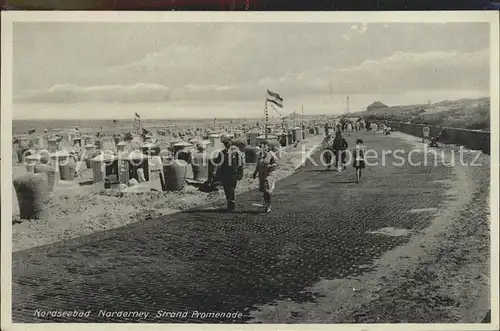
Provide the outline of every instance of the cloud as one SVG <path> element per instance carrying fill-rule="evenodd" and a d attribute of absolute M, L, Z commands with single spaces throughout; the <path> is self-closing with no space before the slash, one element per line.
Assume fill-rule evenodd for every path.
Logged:
<path fill-rule="evenodd" d="M 168 86 L 160 84 L 142 83 L 130 86 L 112 85 L 85 87 L 70 85 L 57 85 L 49 89 L 25 94 L 18 96 L 17 100 L 36 102 L 74 102 L 87 101 L 116 102 L 159 102 L 171 100 L 215 101 L 219 100 L 234 101 L 257 100 L 264 97 L 266 89 L 275 90 L 286 98 L 313 95 L 326 95 L 403 93 L 441 90 L 439 91 L 489 91 L 489 50 L 485 49 L 474 53 L 465 53 L 454 51 L 441 51 L 420 53 L 404 52 L 397 52 L 383 59 L 364 61 L 358 65 L 344 68 L 326 67 L 253 80 L 232 84 L 187 84 L 180 86 Z"/>
<path fill-rule="evenodd" d="M 204 56 L 205 49 L 199 45 L 189 45 L 178 43 L 174 43 L 156 52 L 148 53 L 143 58 L 128 65 L 112 68 L 116 70 L 125 69 L 133 67 L 141 67 L 155 70 L 159 68 L 178 67 L 194 67 L 201 69 L 200 63 L 201 63 L 200 59 Z"/>
<path fill-rule="evenodd" d="M 69 84 L 56 85 L 51 88 L 46 90 L 27 92 L 19 96 L 15 97 L 15 100 L 31 102 L 55 102 L 62 103 L 85 102 L 157 102 L 168 101 L 170 98 L 170 89 L 162 85 L 146 83 L 141 83 L 130 86 L 116 85 L 95 86 L 85 87 Z"/>
<path fill-rule="evenodd" d="M 487 91 L 489 87 L 489 50 L 483 50 L 474 53 L 444 52 L 411 53 L 405 52 L 396 52 L 392 56 L 379 60 L 368 60 L 357 66 L 339 69 L 326 67 L 321 69 L 286 75 L 272 82 L 268 81 L 268 85 L 273 85 L 291 94 L 302 93 L 321 93 L 330 92 L 336 94 L 396 93 L 401 92 L 431 90 L 482 90 Z"/>

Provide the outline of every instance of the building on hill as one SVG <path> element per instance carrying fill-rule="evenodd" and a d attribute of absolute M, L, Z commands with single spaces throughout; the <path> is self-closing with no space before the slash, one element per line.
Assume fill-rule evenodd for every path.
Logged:
<path fill-rule="evenodd" d="M 366 110 L 369 111 L 375 110 L 377 109 L 388 108 L 388 106 L 379 101 L 376 101 L 374 102 L 368 106 L 367 106 Z"/>

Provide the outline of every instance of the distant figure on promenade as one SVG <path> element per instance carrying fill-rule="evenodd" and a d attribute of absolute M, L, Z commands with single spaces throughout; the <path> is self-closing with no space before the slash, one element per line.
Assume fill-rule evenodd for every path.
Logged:
<path fill-rule="evenodd" d="M 390 127 L 388 127 L 387 123 L 382 123 L 380 128 L 382 131 L 384 135 L 389 135 L 390 133 Z"/>
<path fill-rule="evenodd" d="M 342 130 L 343 128 L 341 123 L 339 121 L 336 126 L 336 131 L 338 131 L 342 132 Z"/>
<path fill-rule="evenodd" d="M 362 120 L 357 123 L 359 123 L 359 127 L 360 131 L 365 129 L 365 122 Z"/>
<path fill-rule="evenodd" d="M 345 151 L 346 151 L 348 147 L 348 143 L 347 142 L 342 135 L 341 131 L 337 131 L 336 136 L 333 141 L 333 148 L 337 169 L 339 172 L 345 169 L 345 160 L 346 156 Z"/>
<path fill-rule="evenodd" d="M 121 135 L 117 134 L 115 134 L 113 135 L 113 139 L 115 146 L 116 148 L 118 144 L 121 140 Z"/>
<path fill-rule="evenodd" d="M 74 148 L 77 144 L 80 147 L 82 147 L 82 137 L 80 132 L 78 128 L 76 126 L 73 133 L 72 142 L 71 142 Z"/>
<path fill-rule="evenodd" d="M 332 162 L 334 153 L 333 146 L 333 139 L 332 134 L 328 133 L 322 143 L 322 150 L 323 160 L 321 161 L 324 161 L 326 166 L 326 170 L 329 171 L 331 170 Z"/>
<path fill-rule="evenodd" d="M 274 189 L 275 185 L 275 180 L 272 175 L 272 173 L 278 166 L 278 159 L 274 152 L 271 151 L 269 147 L 269 143 L 265 140 L 260 143 L 261 150 L 259 154 L 255 170 L 253 174 L 253 180 L 259 175 L 259 191 L 263 193 L 264 200 L 265 204 L 265 212 L 268 213 L 271 211 L 271 195 Z"/>
<path fill-rule="evenodd" d="M 353 130 L 352 125 L 350 122 L 346 124 L 346 131 L 348 136 L 350 136 L 350 135 L 352 132 Z"/>
<path fill-rule="evenodd" d="M 365 167 L 365 152 L 366 148 L 363 144 L 363 140 L 361 139 L 356 139 L 356 144 L 353 155 L 353 165 L 356 170 L 356 181 L 358 184 L 361 180 L 362 176 L 362 171 Z"/>
<path fill-rule="evenodd" d="M 243 175 L 244 157 L 238 147 L 233 146 L 231 137 L 226 134 L 221 137 L 221 141 L 224 145 L 224 149 L 220 151 L 214 161 L 214 172 L 212 177 L 215 182 L 220 182 L 223 186 L 227 202 L 227 211 L 230 212 L 234 211 L 235 207 L 235 189 L 238 181 L 242 179 Z"/>
<path fill-rule="evenodd" d="M 439 141 L 443 136 L 445 132 L 445 129 L 442 129 L 440 133 L 437 135 L 430 138 L 430 143 L 427 145 L 430 147 L 438 147 L 438 143 Z"/>

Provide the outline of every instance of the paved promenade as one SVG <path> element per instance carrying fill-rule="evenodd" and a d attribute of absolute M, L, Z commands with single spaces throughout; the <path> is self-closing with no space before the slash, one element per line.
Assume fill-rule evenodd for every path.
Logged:
<path fill-rule="evenodd" d="M 446 202 L 444 181 L 452 177 L 450 168 L 443 166 L 392 166 L 393 157 L 388 155 L 386 166 L 367 167 L 362 183 L 355 183 L 355 173 L 352 167 L 343 172 L 329 172 L 308 162 L 293 175 L 277 183 L 272 214 L 261 214 L 255 204 L 262 203 L 260 192 L 251 191 L 238 196 L 236 214 L 224 214 L 211 206 L 92 235 L 16 253 L 13 257 L 13 322 L 186 322 L 239 323 L 252 321 L 251 310 L 278 300 L 288 300 L 295 303 L 315 301 L 317 294 L 306 289 L 323 279 L 340 279 L 362 274 L 370 270 L 374 261 L 384 253 L 404 244 L 411 236 L 381 235 L 373 232 L 390 227 L 418 232 L 430 225 L 432 213 L 413 211 L 439 209 Z M 369 149 L 402 149 L 409 151 L 411 146 L 402 139 L 364 132 L 347 137 L 351 149 L 356 137 L 362 137 Z M 67 310 L 92 311 L 89 317 L 67 317 L 45 318 L 35 316 L 37 310 Z M 150 313 L 147 318 L 128 318 L 98 315 L 100 311 L 141 311 Z M 194 312 L 241 312 L 241 317 L 229 318 L 192 316 Z M 187 317 L 156 317 L 158 312 L 189 312 Z M 424 159 L 420 154 L 414 154 L 413 160 Z"/>

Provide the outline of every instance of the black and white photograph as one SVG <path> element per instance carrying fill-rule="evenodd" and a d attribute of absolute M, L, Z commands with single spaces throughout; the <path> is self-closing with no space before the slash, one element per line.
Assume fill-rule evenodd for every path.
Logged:
<path fill-rule="evenodd" d="M 339 13 L 39 12 L 2 12 L 1 198 L 2 260 L 2 330 L 26 330 L 41 323 L 54 328 L 91 327 L 97 329 L 125 323 L 154 325 L 193 324 L 197 329 L 249 323 L 259 328 L 297 330 L 307 327 L 371 330 L 407 327 L 416 330 L 498 330 L 498 230 L 499 12 L 407 12 Z"/>

